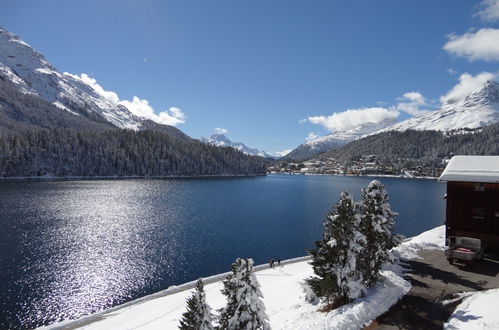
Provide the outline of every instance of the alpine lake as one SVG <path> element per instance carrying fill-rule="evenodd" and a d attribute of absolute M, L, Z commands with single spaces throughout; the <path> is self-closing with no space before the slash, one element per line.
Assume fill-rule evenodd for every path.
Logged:
<path fill-rule="evenodd" d="M 374 179 L 380 180 L 388 191 L 392 207 L 398 214 L 394 231 L 409 237 L 443 224 L 445 219 L 445 185 L 434 180 L 339 176 L 269 175 L 260 177 L 147 180 L 2 181 L 0 187 L 0 328 L 32 328 L 96 312 L 195 279 L 229 271 L 231 263 L 238 257 L 253 258 L 256 264 L 267 263 L 271 258 L 284 259 L 306 255 L 321 236 L 326 215 L 337 201 L 342 191 L 347 190 L 360 200 L 361 189 Z"/>

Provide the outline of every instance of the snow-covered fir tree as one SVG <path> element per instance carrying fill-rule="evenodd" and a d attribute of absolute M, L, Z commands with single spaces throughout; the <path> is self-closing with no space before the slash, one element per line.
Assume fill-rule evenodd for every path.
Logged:
<path fill-rule="evenodd" d="M 186 330 L 213 330 L 211 310 L 210 306 L 206 302 L 206 298 L 202 279 L 199 279 L 196 284 L 195 290 L 192 295 L 192 296 L 187 299 L 187 310 L 182 316 L 180 323 L 179 329 Z"/>
<path fill-rule="evenodd" d="M 388 195 L 383 185 L 377 180 L 373 180 L 366 188 L 362 190 L 362 200 L 359 205 L 361 217 L 360 226 L 360 230 L 366 239 L 363 243 L 363 252 L 360 259 L 360 264 L 366 286 L 370 287 L 374 285 L 379 277 L 379 272 L 383 264 L 388 261 L 393 261 L 389 250 L 400 243 L 400 237 L 393 233 L 394 218 L 398 214 L 392 210 L 388 201 Z"/>
<path fill-rule="evenodd" d="M 308 283 L 317 296 L 321 298 L 324 302 L 337 306 L 344 304 L 360 296 L 364 293 L 365 289 L 362 278 L 362 274 L 359 270 L 358 259 L 359 255 L 362 251 L 362 243 L 365 239 L 359 232 L 359 226 L 360 218 L 357 213 L 357 205 L 349 192 L 345 191 L 333 209 L 328 215 L 324 223 L 324 231 L 322 240 L 315 242 L 316 249 L 308 251 L 312 257 L 312 263 L 313 269 L 316 276 L 308 279 Z"/>
<path fill-rule="evenodd" d="M 227 297 L 227 305 L 220 310 L 219 328 L 231 330 L 248 329 L 261 329 L 265 330 L 270 329 L 270 327 L 264 305 L 261 299 L 263 296 L 260 289 L 260 285 L 255 276 L 253 270 L 253 259 L 244 259 L 238 258 L 232 266 L 232 273 L 224 280 L 222 292 Z"/>

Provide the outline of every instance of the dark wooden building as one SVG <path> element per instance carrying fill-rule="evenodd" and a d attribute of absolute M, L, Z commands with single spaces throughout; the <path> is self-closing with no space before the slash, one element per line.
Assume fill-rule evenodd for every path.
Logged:
<path fill-rule="evenodd" d="M 481 239 L 486 251 L 499 253 L 499 156 L 455 156 L 450 161 L 439 180 L 447 182 L 446 230 L 447 241 L 450 236 L 463 236 Z"/>

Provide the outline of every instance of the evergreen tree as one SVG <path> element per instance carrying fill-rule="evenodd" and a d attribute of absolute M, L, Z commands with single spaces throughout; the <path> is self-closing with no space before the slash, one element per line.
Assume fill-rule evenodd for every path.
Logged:
<path fill-rule="evenodd" d="M 243 329 L 261 329 L 265 330 L 270 329 L 270 327 L 264 305 L 261 299 L 263 296 L 260 290 L 260 286 L 253 272 L 253 259 L 244 259 L 238 258 L 232 266 L 232 273 L 223 281 L 224 287 L 221 292 L 227 297 L 227 304 L 225 308 L 220 309 L 220 329 L 236 330 Z"/>
<path fill-rule="evenodd" d="M 316 276 L 306 280 L 317 296 L 321 298 L 324 302 L 337 306 L 344 304 L 362 295 L 365 291 L 360 271 L 359 273 L 358 257 L 361 252 L 362 248 L 361 244 L 364 240 L 363 236 L 358 232 L 360 219 L 357 213 L 357 206 L 351 194 L 345 191 L 333 209 L 327 216 L 324 226 L 324 231 L 322 240 L 315 242 L 316 249 L 308 251 L 312 257 L 311 264 Z"/>
<path fill-rule="evenodd" d="M 379 272 L 383 264 L 388 261 L 393 261 L 389 251 L 400 242 L 400 236 L 393 234 L 393 229 L 394 219 L 397 213 L 391 210 L 390 204 L 388 202 L 388 195 L 382 184 L 377 180 L 373 180 L 366 188 L 362 190 L 362 200 L 360 204 L 360 211 L 361 215 L 360 230 L 366 240 L 362 243 L 364 248 L 361 257 L 360 264 L 366 286 L 370 287 L 374 285 L 379 277 Z"/>
<path fill-rule="evenodd" d="M 212 321 L 211 310 L 210 306 L 206 303 L 206 299 L 203 282 L 200 278 L 196 284 L 195 290 L 192 295 L 192 296 L 187 299 L 187 310 L 182 316 L 180 323 L 179 329 L 186 330 L 213 330 Z"/>

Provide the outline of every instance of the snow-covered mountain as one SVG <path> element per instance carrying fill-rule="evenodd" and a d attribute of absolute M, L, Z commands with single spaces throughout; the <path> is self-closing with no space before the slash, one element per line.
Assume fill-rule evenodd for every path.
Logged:
<path fill-rule="evenodd" d="M 346 144 L 347 143 L 363 136 L 380 130 L 394 124 L 395 120 L 385 120 L 378 123 L 373 122 L 364 124 L 349 130 L 341 131 L 337 131 L 333 133 L 302 144 L 283 157 L 297 160 L 313 156 L 319 153 L 334 149 Z"/>
<path fill-rule="evenodd" d="M 375 133 L 392 130 L 403 131 L 410 129 L 419 130 L 434 130 L 447 131 L 465 128 L 478 128 L 499 122 L 499 84 L 494 81 L 486 81 L 481 87 L 460 100 L 456 100 L 450 99 L 443 103 L 440 109 L 423 116 L 409 119 L 390 126 Z"/>
<path fill-rule="evenodd" d="M 316 154 L 337 148 L 349 142 L 362 137 L 392 130 L 403 131 L 410 129 L 417 130 L 431 130 L 448 131 L 466 128 L 473 129 L 493 124 L 499 122 L 499 84 L 494 81 L 486 81 L 483 85 L 466 96 L 457 100 L 453 99 L 446 100 L 439 109 L 421 117 L 417 117 L 396 123 L 392 121 L 387 121 L 377 124 L 370 123 L 353 129 L 348 131 L 338 131 L 334 133 L 303 144 L 301 145 L 285 156 L 286 158 L 299 159 L 310 157 Z"/>
<path fill-rule="evenodd" d="M 240 142 L 234 142 L 229 139 L 223 134 L 214 134 L 209 137 L 201 137 L 199 140 L 202 142 L 210 144 L 217 146 L 228 147 L 232 147 L 246 154 L 259 156 L 266 157 L 274 157 L 264 151 L 253 148 L 251 148 Z"/>
<path fill-rule="evenodd" d="M 20 92 L 35 95 L 56 106 L 78 116 L 91 117 L 99 121 L 107 121 L 119 128 L 138 130 L 146 128 L 152 128 L 170 131 L 179 137 L 188 138 L 185 134 L 170 126 L 158 124 L 147 119 L 133 114 L 126 106 L 119 104 L 117 100 L 113 99 L 110 94 L 106 96 L 105 92 L 96 90 L 94 86 L 87 83 L 81 77 L 68 73 L 61 73 L 46 60 L 44 56 L 14 34 L 0 27 L 0 78 L 7 79 L 16 86 Z"/>

